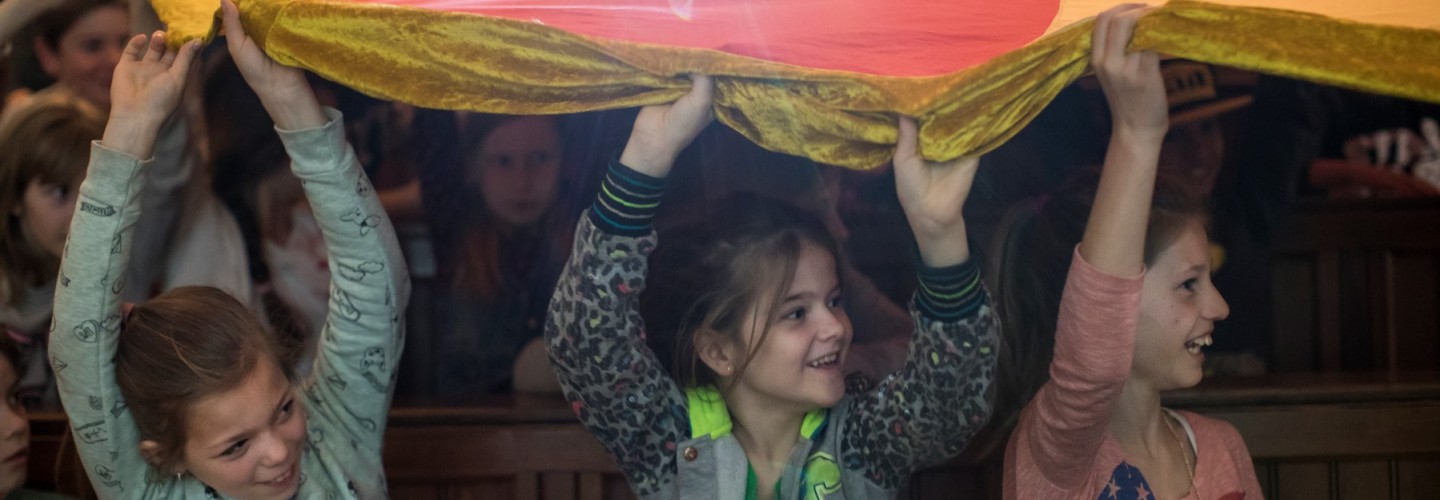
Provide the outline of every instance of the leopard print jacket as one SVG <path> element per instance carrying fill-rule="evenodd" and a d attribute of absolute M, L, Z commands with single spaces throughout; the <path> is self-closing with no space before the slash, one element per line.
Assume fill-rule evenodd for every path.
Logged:
<path fill-rule="evenodd" d="M 615 458 L 636 494 L 643 498 L 662 495 L 673 488 L 677 473 L 677 444 L 692 437 L 685 393 L 647 347 L 638 303 L 647 270 L 647 257 L 658 242 L 654 232 L 637 238 L 614 235 L 595 227 L 587 214 L 581 217 L 571 257 L 560 277 L 548 311 L 545 333 L 550 358 L 574 412 Z M 988 418 L 992 407 L 986 397 L 995 365 L 999 326 L 987 292 L 984 304 L 972 315 L 956 322 L 934 321 L 910 308 L 916 325 L 905 366 L 862 393 L 848 394 L 832 413 L 828 432 L 841 432 L 837 457 L 844 475 L 862 477 L 877 490 L 895 492 L 917 468 L 956 456 Z"/>

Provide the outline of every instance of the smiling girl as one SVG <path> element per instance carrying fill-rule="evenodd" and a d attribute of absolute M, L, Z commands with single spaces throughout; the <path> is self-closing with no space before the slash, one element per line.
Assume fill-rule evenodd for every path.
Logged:
<path fill-rule="evenodd" d="M 101 498 L 260 498 L 385 497 L 385 485 L 380 453 L 392 382 L 403 339 L 402 315 L 410 290 L 394 232 L 344 137 L 338 113 L 322 109 L 300 71 L 275 64 L 242 30 L 235 5 L 224 1 L 225 33 L 231 55 L 273 120 L 321 227 L 334 267 L 329 316 L 309 378 L 298 379 L 278 338 L 232 297 L 211 287 L 182 287 L 135 306 L 121 306 L 129 244 L 139 212 L 142 180 L 159 128 L 176 105 L 198 43 L 167 51 L 162 33 L 130 39 L 114 75 L 110 121 L 100 142 L 95 143 L 61 268 L 51 340 L 51 361 L 86 471 Z"/>
<path fill-rule="evenodd" d="M 0 121 L 8 120 L 11 114 L 34 98 L 58 95 L 80 99 L 106 113 L 111 105 L 109 88 L 117 61 L 131 33 L 129 26 L 130 18 L 125 1 L 107 0 L 41 0 L 26 2 L 5 2 L 10 3 L 31 3 L 30 9 L 35 9 L 33 25 L 36 34 L 33 43 L 36 58 L 43 72 L 54 79 L 54 83 L 33 95 L 27 90 L 18 89 L 7 96 L 4 116 L 0 114 Z"/>
<path fill-rule="evenodd" d="M 1214 324 L 1228 316 L 1229 307 L 1210 281 L 1210 258 L 1203 205 L 1186 200 L 1184 190 L 1162 182 L 1157 190 L 1157 167 L 1167 127 L 1167 102 L 1156 53 L 1125 53 L 1136 22 L 1146 11 L 1139 5 L 1125 5 L 1099 15 L 1094 28 L 1092 62 L 1114 116 L 1112 136 L 1099 182 L 1080 180 L 1017 217 L 1003 248 L 1000 286 L 1006 322 L 1005 386 L 1015 377 L 1018 388 L 1004 396 L 1032 399 L 1022 412 L 1005 454 L 1004 498 L 1016 499 L 1233 499 L 1262 497 L 1243 439 L 1229 423 L 1160 407 L 1161 391 L 1196 386 L 1202 378 L 1203 347 L 1210 345 Z"/>
<path fill-rule="evenodd" d="M 934 166 L 918 157 L 916 124 L 902 118 L 895 161 L 898 193 L 919 245 L 922 286 L 914 302 L 916 328 L 905 367 L 868 392 L 846 396 L 841 371 L 853 333 L 841 296 L 836 243 L 818 219 L 783 203 L 751 196 L 724 200 L 697 224 L 665 234 L 659 244 L 650 224 L 666 177 L 678 155 L 711 120 L 712 79 L 695 75 L 693 90 L 674 104 L 643 108 L 619 162 L 612 164 L 597 201 L 581 220 L 573 251 L 552 299 L 546 333 L 551 359 L 574 411 L 616 458 L 635 492 L 642 498 L 892 498 L 914 469 L 957 454 L 990 413 L 985 395 L 994 361 L 997 327 L 970 257 L 961 210 L 977 166 L 973 158 Z"/>

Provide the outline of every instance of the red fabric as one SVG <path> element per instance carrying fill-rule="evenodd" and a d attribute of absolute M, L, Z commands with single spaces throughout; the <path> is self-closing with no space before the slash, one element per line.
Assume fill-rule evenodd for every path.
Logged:
<path fill-rule="evenodd" d="M 588 36 L 635 42 L 711 49 L 805 67 L 894 76 L 924 76 L 944 74 L 968 68 L 1024 46 L 1044 33 L 1057 13 L 1060 0 L 348 0 L 354 2 L 471 13 L 536 22 Z"/>

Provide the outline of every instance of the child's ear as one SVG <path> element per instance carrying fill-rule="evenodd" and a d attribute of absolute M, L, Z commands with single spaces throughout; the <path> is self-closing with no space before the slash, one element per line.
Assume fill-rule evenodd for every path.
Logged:
<path fill-rule="evenodd" d="M 722 333 L 707 329 L 702 329 L 695 334 L 696 350 L 701 361 L 720 377 L 727 378 L 735 374 L 742 360 L 743 352 L 737 342 Z"/>
<path fill-rule="evenodd" d="M 61 66 L 60 64 L 59 57 L 54 48 L 50 47 L 46 41 L 41 36 L 35 36 L 33 42 L 33 47 L 34 53 L 44 72 L 52 78 L 56 78 Z"/>
<path fill-rule="evenodd" d="M 161 444 L 153 440 L 142 440 L 139 445 L 140 452 L 143 458 L 150 464 L 157 467 L 161 464 L 163 448 Z M 163 470 L 160 472 L 167 475 L 176 474 L 183 471 L 168 471 Z"/>

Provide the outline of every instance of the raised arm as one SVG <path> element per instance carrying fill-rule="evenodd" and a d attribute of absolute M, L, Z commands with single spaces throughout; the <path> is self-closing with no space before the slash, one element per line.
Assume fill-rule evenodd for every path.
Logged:
<path fill-rule="evenodd" d="M 227 0 L 222 3 L 227 46 L 247 83 L 253 88 L 275 123 L 296 176 L 300 178 L 315 217 L 322 230 L 332 270 L 329 312 L 310 379 L 305 382 L 311 434 L 343 432 L 366 451 L 349 459 L 379 471 L 379 454 L 396 370 L 404 340 L 403 314 L 409 300 L 410 282 L 394 230 L 345 137 L 338 112 L 323 110 L 300 70 L 278 64 L 262 52 L 242 28 L 236 6 Z M 364 493 L 377 495 L 378 484 L 359 486 Z"/>
<path fill-rule="evenodd" d="M 222 0 L 223 25 L 227 48 L 246 82 L 259 97 L 263 106 L 279 130 L 304 130 L 323 126 L 330 121 L 319 104 L 312 89 L 299 69 L 279 64 L 262 51 L 255 40 L 244 31 L 237 7 L 232 0 Z"/>
<path fill-rule="evenodd" d="M 1082 241 L 1073 257 L 1061 301 L 1049 381 L 1038 392 L 1023 417 L 1016 438 L 1033 462 L 1021 471 L 1039 470 L 1047 481 L 1063 490 L 1074 490 L 1086 480 L 1108 430 L 1112 404 L 1129 376 L 1144 267 L 1144 243 L 1161 144 L 1167 128 L 1167 103 L 1155 53 L 1125 53 L 1136 22 L 1148 11 L 1139 5 L 1124 5 L 1102 13 L 1096 20 L 1091 61 L 1109 103 L 1113 119 L 1113 131 L 1096 196 Z"/>
<path fill-rule="evenodd" d="M 1159 70 L 1158 55 L 1152 52 L 1126 53 L 1137 20 L 1148 10 L 1132 3 L 1101 13 L 1096 21 L 1092 44 L 1092 64 L 1110 107 L 1112 119 L 1112 133 L 1095 199 L 1080 247 L 1081 255 L 1099 270 L 1113 275 L 1132 276 L 1143 272 L 1144 243 L 1161 147 L 1168 125 L 1168 109 L 1165 91 Z"/>
<path fill-rule="evenodd" d="M 178 50 L 166 50 L 163 32 L 149 37 L 142 35 L 131 38 L 117 66 L 111 87 L 112 109 L 102 140 L 92 146 L 91 160 L 79 197 L 62 262 L 55 300 L 55 314 L 50 336 L 50 360 L 86 472 L 97 491 L 104 498 L 139 498 L 147 487 L 148 466 L 139 453 L 138 430 L 123 403 L 115 379 L 113 360 L 121 326 L 121 295 L 125 287 L 131 240 L 140 211 L 140 195 L 146 166 L 159 128 L 176 106 L 199 44 L 190 43 Z"/>
<path fill-rule="evenodd" d="M 615 458 L 637 495 L 655 494 L 673 480 L 676 469 L 675 445 L 689 437 L 685 395 L 645 344 L 638 300 L 644 288 L 648 256 L 657 243 L 650 222 L 657 208 L 664 181 L 680 151 L 711 121 L 711 79 L 696 75 L 692 91 L 674 104 L 644 107 L 638 116 L 630 139 L 618 164 L 612 164 L 595 202 L 579 222 L 573 250 L 557 284 L 546 319 L 545 342 L 564 393 L 578 417 Z"/>
<path fill-rule="evenodd" d="M 849 422 L 843 433 L 843 462 L 860 476 L 887 489 L 899 488 L 915 469 L 956 455 L 989 417 L 991 407 L 986 397 L 996 360 L 998 327 L 975 265 L 971 262 L 962 210 L 979 163 L 974 157 L 939 164 L 927 162 L 920 156 L 917 125 L 910 118 L 901 118 L 894 164 L 898 196 L 918 244 L 922 264 L 912 312 L 916 327 L 905 364 L 894 374 L 883 379 L 875 389 L 853 399 Z"/>

